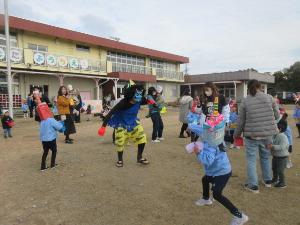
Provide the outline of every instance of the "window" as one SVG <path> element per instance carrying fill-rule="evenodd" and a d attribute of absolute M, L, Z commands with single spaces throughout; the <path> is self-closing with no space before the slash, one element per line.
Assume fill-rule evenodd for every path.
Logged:
<path fill-rule="evenodd" d="M 18 47 L 17 40 L 17 35 L 13 33 L 11 33 L 10 36 L 10 41 L 11 47 Z M 0 45 L 4 45 L 5 47 L 6 43 L 6 37 L 4 33 L 4 31 L 2 32 L 0 32 Z"/>
<path fill-rule="evenodd" d="M 81 51 L 89 52 L 90 51 L 90 47 L 88 46 L 82 45 L 80 44 L 76 44 L 76 50 Z"/>
<path fill-rule="evenodd" d="M 145 58 L 132 55 L 124 53 L 110 52 L 110 50 L 107 54 L 107 61 L 113 62 L 117 62 L 119 63 L 132 65 L 145 66 Z"/>
<path fill-rule="evenodd" d="M 46 46 L 34 44 L 29 43 L 28 46 L 29 49 L 31 49 L 35 51 L 48 52 L 48 47 Z"/>
<path fill-rule="evenodd" d="M 171 71 L 176 71 L 176 64 L 172 63 L 165 62 L 163 61 L 152 59 L 150 61 L 150 67 L 158 69 L 166 70 Z"/>

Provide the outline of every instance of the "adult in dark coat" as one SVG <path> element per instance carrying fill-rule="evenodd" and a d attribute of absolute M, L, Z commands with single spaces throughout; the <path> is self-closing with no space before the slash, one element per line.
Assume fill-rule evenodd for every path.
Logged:
<path fill-rule="evenodd" d="M 80 93 L 78 89 L 75 89 L 77 100 L 78 98 L 78 102 L 76 104 L 75 108 L 77 112 L 75 115 L 75 123 L 80 123 L 80 119 L 81 109 L 83 104 L 82 103 L 82 99 L 80 95 Z"/>

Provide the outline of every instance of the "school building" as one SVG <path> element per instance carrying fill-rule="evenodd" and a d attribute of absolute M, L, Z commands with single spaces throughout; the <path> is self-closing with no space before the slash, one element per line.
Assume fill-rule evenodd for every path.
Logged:
<path fill-rule="evenodd" d="M 40 88 L 50 99 L 56 95 L 60 85 L 66 85 L 70 84 L 75 88 L 79 89 L 83 99 L 89 100 L 94 99 L 101 99 L 110 94 L 112 98 L 119 97 L 124 86 L 130 79 L 138 83 L 143 84 L 145 88 L 159 85 L 164 88 L 164 95 L 167 102 L 175 102 L 180 95 L 180 84 L 184 83 L 184 75 L 180 68 L 182 64 L 189 63 L 189 58 L 173 54 L 129 44 L 124 43 L 113 40 L 95 36 L 15 17 L 9 17 L 10 32 L 11 52 L 10 59 L 12 63 L 13 89 L 14 99 L 14 107 L 19 107 L 19 98 L 25 98 L 36 87 Z M 7 61 L 4 30 L 0 31 L 0 102 L 4 108 L 7 105 L 6 59 Z M 1 24 L 4 24 L 3 15 L 0 19 Z"/>
<path fill-rule="evenodd" d="M 229 99 L 234 99 L 238 102 L 241 102 L 242 99 L 247 96 L 247 82 L 252 79 L 256 79 L 261 82 L 263 90 L 266 94 L 268 89 L 268 85 L 275 82 L 274 76 L 268 73 L 260 73 L 256 71 L 251 69 L 246 70 L 242 70 L 231 72 L 214 73 L 208 74 L 189 75 L 185 76 L 185 83 L 181 87 L 181 91 L 185 88 L 189 88 L 191 90 L 192 96 L 198 96 L 202 94 L 203 84 L 207 82 L 211 82 L 215 83 L 219 90 L 219 92 Z"/>

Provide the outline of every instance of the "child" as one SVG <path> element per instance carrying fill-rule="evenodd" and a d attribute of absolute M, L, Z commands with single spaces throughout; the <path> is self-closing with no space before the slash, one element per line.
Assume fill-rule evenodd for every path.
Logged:
<path fill-rule="evenodd" d="M 228 133 L 229 131 L 230 141 L 230 149 L 235 148 L 239 149 L 239 146 L 235 146 L 234 143 L 234 137 L 233 137 L 235 129 L 236 129 L 237 123 L 236 125 L 237 121 L 237 117 L 238 118 L 236 105 L 232 105 L 230 112 L 229 123 L 229 129 Z"/>
<path fill-rule="evenodd" d="M 192 113 L 200 115 L 202 114 L 202 107 L 201 102 L 199 96 L 196 96 L 193 101 L 192 105 L 191 112 Z M 191 142 L 194 142 L 198 140 L 199 136 L 198 136 L 193 132 L 191 132 Z M 199 124 L 200 121 L 199 120 L 197 124 Z"/>
<path fill-rule="evenodd" d="M 87 116 L 88 116 L 87 121 L 90 121 L 91 113 L 92 109 L 91 111 L 91 105 L 88 105 L 87 108 L 86 112 Z"/>
<path fill-rule="evenodd" d="M 268 144 L 268 149 L 270 149 L 273 157 L 272 162 L 273 177 L 272 182 L 274 185 L 274 187 L 281 188 L 285 188 L 286 186 L 284 171 L 286 167 L 288 157 L 289 153 L 288 150 L 289 146 L 288 139 L 284 133 L 286 130 L 286 128 L 284 124 L 279 122 L 277 125 L 280 133 L 274 135 L 273 140 L 273 144 Z"/>
<path fill-rule="evenodd" d="M 57 149 L 56 138 L 57 140 L 57 131 L 62 132 L 64 132 L 64 127 L 63 122 L 59 122 L 57 121 L 53 118 L 49 118 L 40 122 L 40 139 L 42 142 L 43 149 L 43 153 L 41 165 L 41 171 L 43 171 L 47 169 L 46 164 L 46 160 L 49 150 L 53 151 L 52 152 L 51 161 L 51 168 L 53 168 L 58 165 L 56 164 L 55 164 Z"/>
<path fill-rule="evenodd" d="M 12 138 L 11 130 L 12 126 L 12 123 L 15 121 L 9 116 L 9 112 L 5 110 L 3 118 L 1 119 L 2 125 L 4 132 L 4 138 L 8 138 L 8 137 Z"/>
<path fill-rule="evenodd" d="M 222 192 L 231 176 L 231 166 L 228 158 L 226 152 L 220 150 L 218 146 L 213 147 L 204 142 L 202 151 L 195 144 L 194 152 L 196 153 L 197 157 L 200 162 L 204 166 L 205 174 L 202 179 L 203 197 L 197 201 L 196 200 L 196 205 L 201 206 L 210 205 L 213 203 L 209 196 L 209 188 L 210 182 L 212 185 L 213 198 L 222 204 L 226 208 L 230 211 L 230 213 L 234 216 L 231 222 L 231 225 L 235 225 L 239 224 L 241 225 L 245 223 L 249 220 L 248 216 L 243 213 L 231 203 L 229 199 L 222 195 Z"/>
<path fill-rule="evenodd" d="M 22 109 L 24 118 L 28 118 L 28 106 L 26 101 L 25 100 L 22 104 L 21 108 L 22 106 Z"/>
<path fill-rule="evenodd" d="M 297 130 L 298 128 L 298 136 L 299 134 L 298 138 L 300 138 L 300 100 L 296 102 L 296 105 L 295 110 L 293 116 L 293 118 L 295 119 Z"/>
<path fill-rule="evenodd" d="M 293 149 L 292 145 L 293 143 L 293 139 L 292 130 L 288 124 L 287 120 L 288 116 L 287 112 L 286 114 L 285 112 L 282 116 L 281 121 L 280 119 L 279 123 L 283 123 L 286 128 L 286 131 L 283 133 L 287 136 L 289 144 L 289 150 L 288 148 L 289 153 L 287 165 L 286 167 L 289 169 L 290 168 L 292 168 L 293 164 L 292 166 L 291 154 Z"/>

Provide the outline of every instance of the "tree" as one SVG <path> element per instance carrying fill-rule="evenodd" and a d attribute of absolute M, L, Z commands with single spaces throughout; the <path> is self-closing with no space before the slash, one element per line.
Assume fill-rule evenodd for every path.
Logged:
<path fill-rule="evenodd" d="M 296 62 L 288 68 L 282 70 L 274 73 L 275 79 L 275 84 L 271 86 L 277 91 L 276 92 L 280 91 L 299 92 L 300 92 L 300 62 Z"/>

